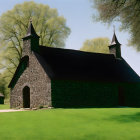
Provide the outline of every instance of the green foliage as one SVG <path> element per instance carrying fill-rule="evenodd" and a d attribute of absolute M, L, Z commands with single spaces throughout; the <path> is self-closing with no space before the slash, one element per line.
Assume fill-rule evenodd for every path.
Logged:
<path fill-rule="evenodd" d="M 35 29 L 37 33 L 40 37 L 40 44 L 45 46 L 56 47 L 64 47 L 65 43 L 65 39 L 67 38 L 70 33 L 70 29 L 68 28 L 66 24 L 66 20 L 63 16 L 59 16 L 59 15 L 56 9 L 51 9 L 48 5 L 38 4 L 32 1 L 28 2 L 24 2 L 23 4 L 17 4 L 13 9 L 8 11 L 1 15 L 0 20 L 0 40 L 1 44 L 0 49 L 0 69 L 6 70 L 5 71 L 4 77 L 7 77 L 6 81 L 10 81 L 13 76 L 21 58 L 22 52 L 22 39 L 26 34 L 29 25 L 29 21 L 32 16 L 32 21 Z"/>
<path fill-rule="evenodd" d="M 40 107 L 39 105 L 39 109 L 42 109 L 43 108 L 42 104 Z"/>
<path fill-rule="evenodd" d="M 80 49 L 82 51 L 92 52 L 103 53 L 109 53 L 109 47 L 108 49 L 109 43 L 109 39 L 107 38 L 94 38 L 96 39 L 86 40 L 83 45 Z"/>
<path fill-rule="evenodd" d="M 122 23 L 121 25 L 121 29 L 124 30 L 129 31 L 129 32 L 131 35 L 130 45 L 132 45 L 138 50 L 136 51 L 140 51 L 140 40 L 139 38 L 140 34 L 139 29 L 140 31 L 140 20 L 139 22 L 140 16 L 140 1 L 138 0 L 91 0 L 94 4 L 93 3 L 93 8 L 97 9 L 98 13 L 97 15 L 94 15 L 94 17 L 97 21 L 101 21 L 107 23 L 111 23 L 114 21 L 118 21 Z"/>
<path fill-rule="evenodd" d="M 32 17 L 32 21 L 35 28 L 35 29 L 40 37 L 40 44 L 42 45 L 54 47 L 63 47 L 65 39 L 67 38 L 70 32 L 70 30 L 66 25 L 66 19 L 63 17 L 58 15 L 58 13 L 56 9 L 51 9 L 48 5 L 38 4 L 32 1 L 30 2 L 25 2 L 22 4 L 17 4 L 12 10 L 8 11 L 1 16 L 0 19 L 0 26 L 1 40 L 10 43 L 6 46 L 16 47 L 15 46 L 18 48 L 21 47 L 22 36 L 23 38 L 26 34 L 26 30 L 27 31 L 30 18 Z M 6 24 L 9 23 L 11 24 Z"/>
<path fill-rule="evenodd" d="M 139 140 L 140 136 L 140 108 L 102 108 L 98 109 L 96 108 L 94 109 L 51 109 L 35 111 L 14 112 L 4 113 L 0 113 L 0 138 L 3 140 L 24 140 L 26 139 L 33 140 L 37 139 L 42 140 Z M 10 115 L 10 120 L 9 118 Z"/>
<path fill-rule="evenodd" d="M 8 97 L 9 95 L 9 89 L 6 87 L 8 87 L 8 83 L 5 78 L 4 75 L 5 74 L 0 74 L 0 93 L 4 94 L 5 97 Z"/>
<path fill-rule="evenodd" d="M 4 94 L 5 90 L 5 80 L 4 79 L 0 77 L 1 82 L 0 83 L 0 93 Z"/>

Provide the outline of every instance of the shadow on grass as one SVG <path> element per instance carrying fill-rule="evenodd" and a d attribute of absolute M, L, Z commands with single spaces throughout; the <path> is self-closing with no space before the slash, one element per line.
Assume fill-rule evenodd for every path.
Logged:
<path fill-rule="evenodd" d="M 131 108 L 133 107 L 123 106 L 76 106 L 70 107 L 64 106 L 66 107 L 53 107 L 56 109 L 86 109 L 91 108 L 91 109 L 95 108 L 98 109 L 96 108 L 101 109 L 109 108 L 107 109 L 112 108 Z"/>
<path fill-rule="evenodd" d="M 118 116 L 114 116 L 108 120 L 110 120 L 117 121 L 123 123 L 127 123 L 131 122 L 129 123 L 134 122 L 140 122 L 140 113 L 136 113 L 136 114 L 122 115 Z"/>

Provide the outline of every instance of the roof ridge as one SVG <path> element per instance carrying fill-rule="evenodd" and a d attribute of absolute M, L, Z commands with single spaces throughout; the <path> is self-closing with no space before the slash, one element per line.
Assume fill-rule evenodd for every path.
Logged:
<path fill-rule="evenodd" d="M 98 56 L 98 54 L 102 55 L 106 55 L 111 56 L 115 58 L 113 54 L 107 53 L 102 53 L 94 52 L 90 52 L 78 50 L 73 49 L 61 48 L 51 47 L 40 45 L 38 46 L 41 47 L 46 47 L 47 48 L 61 50 L 72 51 L 84 53 L 93 54 L 97 54 Z"/>

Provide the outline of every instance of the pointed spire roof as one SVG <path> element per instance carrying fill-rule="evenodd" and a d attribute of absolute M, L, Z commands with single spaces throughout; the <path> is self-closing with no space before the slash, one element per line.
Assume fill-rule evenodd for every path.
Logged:
<path fill-rule="evenodd" d="M 39 38 L 39 37 L 36 32 L 32 24 L 32 21 L 30 19 L 30 24 L 28 28 L 26 36 L 22 39 L 24 39 L 28 37 L 35 37 Z"/>
<path fill-rule="evenodd" d="M 120 46 L 120 44 L 116 36 L 115 31 L 112 39 L 111 44 L 112 45 L 119 44 Z"/>
<path fill-rule="evenodd" d="M 115 25 L 114 27 L 114 34 L 112 39 L 111 44 L 112 45 L 118 44 L 121 45 L 118 40 L 115 33 Z"/>

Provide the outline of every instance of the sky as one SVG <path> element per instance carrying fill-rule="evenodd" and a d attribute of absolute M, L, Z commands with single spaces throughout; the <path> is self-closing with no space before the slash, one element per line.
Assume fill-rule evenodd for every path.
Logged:
<path fill-rule="evenodd" d="M 66 41 L 66 45 L 65 47 L 69 49 L 75 49 L 77 50 L 81 48 L 79 47 L 82 47 L 84 41 L 88 39 L 91 39 L 99 37 L 108 37 L 111 41 L 113 34 L 113 25 L 115 25 L 117 38 L 122 45 L 122 56 L 135 71 L 139 76 L 140 74 L 140 65 L 138 60 L 140 60 L 140 52 L 136 52 L 134 48 L 127 45 L 130 38 L 130 34 L 126 32 L 121 32 L 119 29 L 120 24 L 118 23 L 113 23 L 113 24 L 109 26 L 106 24 L 101 23 L 93 21 L 92 16 L 94 14 L 95 10 L 91 7 L 92 3 L 88 0 L 31 0 L 37 3 L 40 3 L 48 5 L 52 8 L 56 8 L 57 9 L 60 16 L 64 16 L 66 18 L 67 22 L 67 26 L 71 29 L 71 33 L 67 39 Z M 6 0 L 2 1 L 2 0 L 0 2 L 0 15 L 1 15 L 8 10 L 10 10 L 17 4 L 22 3 L 25 1 L 31 1 L 29 0 Z"/>

